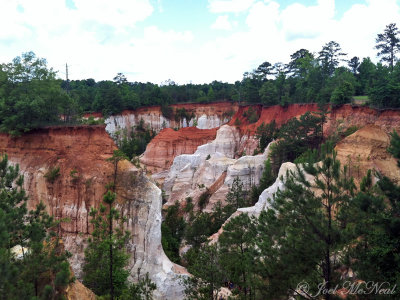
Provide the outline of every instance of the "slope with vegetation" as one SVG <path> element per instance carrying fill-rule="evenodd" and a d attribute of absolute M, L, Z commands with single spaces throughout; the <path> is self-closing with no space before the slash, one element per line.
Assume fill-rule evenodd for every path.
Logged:
<path fill-rule="evenodd" d="M 306 49 L 300 49 L 291 55 L 288 64 L 264 62 L 251 72 L 245 72 L 242 79 L 233 84 L 214 81 L 209 84 L 194 84 L 178 85 L 170 80 L 161 85 L 147 83 L 129 82 L 121 72 L 111 81 L 103 81 L 97 82 L 93 79 L 66 81 L 57 78 L 55 71 L 48 69 L 45 59 L 37 58 L 33 52 L 24 53 L 21 57 L 17 57 L 10 63 L 0 64 L 0 131 L 18 135 L 31 129 L 63 122 L 77 122 L 79 116 L 85 112 L 102 112 L 105 117 L 120 113 L 125 109 L 136 109 L 143 106 L 159 105 L 167 118 L 173 117 L 169 104 L 185 102 L 205 103 L 224 100 L 241 103 L 258 103 L 268 106 L 278 104 L 284 106 L 293 103 L 330 103 L 337 105 L 351 102 L 354 96 L 368 96 L 366 103 L 378 108 L 395 108 L 400 107 L 398 80 L 400 72 L 400 64 L 396 62 L 396 56 L 400 48 L 399 31 L 396 24 L 389 24 L 376 39 L 376 48 L 381 61 L 388 64 L 374 63 L 369 57 L 360 59 L 356 56 L 346 60 L 340 45 L 334 41 L 327 42 L 317 54 L 312 53 Z M 175 116 L 179 116 L 179 111 L 175 111 Z"/>

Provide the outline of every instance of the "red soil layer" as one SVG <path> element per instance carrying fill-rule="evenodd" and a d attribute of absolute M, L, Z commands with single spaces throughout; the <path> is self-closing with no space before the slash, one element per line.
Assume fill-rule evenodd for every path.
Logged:
<path fill-rule="evenodd" d="M 395 129 L 400 128 L 400 110 L 378 110 L 367 107 L 353 106 L 347 104 L 342 106 L 330 109 L 331 111 L 328 115 L 328 121 L 325 127 L 325 132 L 330 133 L 338 127 L 341 123 L 343 127 L 354 126 L 361 127 L 370 124 L 381 126 L 383 130 L 388 131 Z M 250 124 L 247 119 L 243 117 L 243 113 L 251 106 L 241 106 L 233 118 L 228 124 L 234 126 L 238 124 L 236 119 L 239 119 L 239 127 L 242 133 L 250 134 L 254 134 L 258 126 L 263 123 L 268 124 L 274 120 L 278 126 L 283 124 L 292 118 L 299 117 L 307 112 L 315 112 L 319 111 L 318 105 L 314 103 L 308 104 L 292 104 L 286 107 L 278 106 L 262 107 L 259 105 L 252 107 L 256 108 L 259 118 L 257 122 Z"/>
<path fill-rule="evenodd" d="M 215 139 L 217 128 L 211 129 L 199 129 L 195 127 L 187 127 L 176 131 L 169 128 L 163 129 L 147 146 L 146 151 L 140 161 L 145 164 L 151 171 L 160 171 L 169 168 L 172 164 L 175 157 L 182 154 L 193 154 L 196 150 L 198 146 L 205 144 Z"/>
<path fill-rule="evenodd" d="M 89 212 L 91 207 L 98 207 L 105 189 L 105 184 L 111 181 L 113 169 L 112 164 L 106 161 L 117 147 L 105 130 L 104 126 L 81 126 L 77 127 L 58 127 L 38 129 L 17 138 L 13 138 L 5 134 L 0 134 L 0 152 L 8 154 L 9 160 L 20 165 L 20 168 L 24 175 L 24 187 L 29 197 L 28 206 L 30 210 L 43 200 L 48 212 L 57 218 L 69 218 L 70 222 L 61 223 L 63 231 L 73 233 L 82 232 L 86 234 L 89 230 Z M 49 170 L 56 167 L 60 168 L 59 175 L 51 184 L 44 176 Z"/>

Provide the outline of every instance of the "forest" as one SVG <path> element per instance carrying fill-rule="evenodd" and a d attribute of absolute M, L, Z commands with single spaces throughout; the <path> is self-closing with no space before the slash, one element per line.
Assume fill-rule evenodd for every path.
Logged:
<path fill-rule="evenodd" d="M 349 59 L 337 42 L 331 41 L 325 44 L 319 52 L 313 53 L 306 49 L 300 49 L 292 54 L 288 63 L 273 63 L 266 61 L 262 63 L 255 69 L 244 73 L 243 78 L 233 83 L 215 81 L 205 84 L 176 84 L 170 79 L 159 85 L 152 83 L 129 82 L 123 73 L 119 73 L 111 80 L 97 82 L 93 79 L 77 80 L 61 80 L 55 71 L 47 66 L 46 60 L 38 57 L 32 52 L 23 53 L 11 62 L 0 64 L 0 131 L 17 135 L 42 126 L 76 122 L 84 112 L 101 112 L 105 117 L 119 113 L 123 110 L 152 105 L 160 105 L 164 112 L 168 112 L 168 105 L 183 102 L 206 103 L 217 101 L 232 101 L 242 103 L 260 103 L 267 106 L 274 105 L 287 105 L 293 103 L 331 103 L 335 105 L 350 103 L 355 99 L 360 100 L 362 104 L 377 108 L 400 108 L 400 66 L 396 56 L 400 48 L 400 34 L 396 24 L 386 25 L 383 33 L 377 35 L 375 47 L 380 61 L 375 63 L 368 57 L 362 58 L 355 56 Z"/>
<path fill-rule="evenodd" d="M 182 276 L 186 299 L 218 299 L 218 290 L 223 287 L 229 289 L 235 299 L 335 299 L 339 287 L 366 291 L 363 299 L 399 299 L 396 287 L 400 286 L 400 185 L 372 169 L 361 176 L 357 185 L 347 165 L 341 165 L 334 149 L 336 143 L 358 129 L 350 128 L 327 137 L 322 134 L 329 108 L 349 103 L 379 108 L 400 108 L 400 65 L 396 56 L 400 49 L 400 32 L 395 24 L 389 24 L 377 37 L 375 46 L 380 62 L 374 63 L 371 58 L 347 57 L 337 42 L 329 41 L 317 54 L 302 48 L 292 54 L 287 64 L 264 62 L 234 83 L 213 82 L 206 84 L 177 84 L 170 80 L 162 84 L 131 82 L 120 72 L 110 81 L 60 79 L 55 71 L 47 66 L 47 61 L 31 52 L 23 53 L 11 62 L 0 64 L 0 131 L 17 137 L 34 129 L 53 125 L 98 124 L 94 119 L 82 120 L 84 112 L 101 112 L 104 117 L 144 106 L 159 105 L 164 115 L 172 119 L 174 111 L 168 105 L 184 102 L 205 103 L 225 100 L 242 104 L 287 105 L 294 103 L 319 103 L 320 111 L 289 120 L 278 128 L 274 122 L 260 125 L 255 133 L 259 146 L 255 153 L 262 153 L 272 140 L 276 140 L 265 163 L 259 184 L 246 191 L 238 178 L 234 180 L 223 204 L 219 201 L 209 213 L 203 211 L 210 197 L 206 189 L 196 204 L 189 196 L 183 206 L 178 203 L 165 209 L 162 225 L 162 246 L 170 260 L 184 266 L 193 276 Z M 47 214 L 43 202 L 28 212 L 26 196 L 18 165 L 12 165 L 5 154 L 0 161 L 0 299 L 64 299 L 65 288 L 75 280 L 67 260 L 71 254 L 61 248 L 60 223 L 68 220 L 55 220 Z M 99 207 L 88 212 L 93 230 L 89 235 L 83 266 L 83 283 L 103 299 L 151 299 L 153 291 L 157 288 L 148 275 L 136 283 L 129 283 L 127 243 L 130 233 L 114 225 L 127 221 L 116 207 L 118 163 L 141 154 L 155 134 L 140 122 L 133 132 L 121 134 L 117 141 L 118 148 L 108 160 L 114 171 Z M 297 167 L 281 177 L 285 188 L 275 193 L 269 207 L 257 217 L 242 213 L 232 217 L 237 208 L 253 206 L 263 191 L 276 181 L 281 163 L 295 162 Z M 392 131 L 388 152 L 400 162 L 400 136 Z M 55 167 L 43 175 L 50 184 L 58 178 L 60 169 Z M 207 241 L 224 225 L 217 243 Z M 190 247 L 183 256 L 179 249 L 184 243 Z M 250 121 L 253 113 L 248 108 L 246 117 Z M 77 178 L 74 170 L 70 172 L 71 181 Z M 350 270 L 358 276 L 349 276 Z"/>

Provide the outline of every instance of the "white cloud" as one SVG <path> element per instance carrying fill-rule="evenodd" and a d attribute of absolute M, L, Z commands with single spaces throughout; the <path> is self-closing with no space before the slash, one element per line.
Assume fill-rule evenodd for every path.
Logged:
<path fill-rule="evenodd" d="M 82 19 L 86 19 L 91 20 L 116 27 L 127 26 L 134 26 L 136 22 L 142 21 L 152 14 L 153 8 L 148 0 L 87 0 L 83 1 L 76 1 L 75 5 Z"/>
<path fill-rule="evenodd" d="M 230 21 L 229 22 L 229 17 L 226 15 L 221 15 L 223 16 L 218 16 L 216 20 L 211 26 L 212 29 L 226 30 L 230 30 L 232 29 L 232 25 Z"/>
<path fill-rule="evenodd" d="M 208 7 L 211 13 L 239 13 L 248 10 L 252 5 L 255 1 L 256 0 L 209 0 L 208 3 Z"/>
<path fill-rule="evenodd" d="M 305 5 L 297 3 L 292 4 L 282 9 L 277 1 L 257 1 L 249 8 L 246 20 L 247 28 L 240 31 L 234 31 L 229 35 L 207 43 L 200 51 L 206 59 L 198 67 L 197 78 L 204 78 L 200 81 L 209 81 L 213 78 L 230 81 L 240 80 L 243 73 L 251 70 L 263 62 L 268 61 L 272 63 L 279 62 L 287 63 L 290 59 L 290 55 L 301 48 L 305 48 L 313 52 L 319 52 L 324 44 L 332 40 L 339 42 L 344 52 L 349 53 L 349 58 L 355 55 L 362 57 L 369 56 L 376 61 L 375 39 L 378 33 L 382 32 L 387 24 L 398 21 L 400 17 L 399 4 L 394 0 L 369 0 L 364 4 L 355 4 L 338 20 L 335 14 L 334 0 L 319 0 L 316 5 Z M 211 72 L 215 76 L 208 76 Z M 209 66 L 213 66 L 211 71 Z"/>
<path fill-rule="evenodd" d="M 233 0 L 210 0 L 208 8 L 213 13 L 219 13 L 211 27 L 231 30 L 220 32 L 211 29 L 206 25 L 199 36 L 187 29 L 185 23 L 173 31 L 160 26 L 148 24 L 145 27 L 138 23 L 144 20 L 154 12 L 149 0 L 141 0 L 90 0 L 74 1 L 77 9 L 67 9 L 64 0 L 0 0 L 2 11 L 0 38 L 0 62 L 6 62 L 26 51 L 33 50 L 38 56 L 46 58 L 51 66 L 64 72 L 66 61 L 69 65 L 70 78 L 79 79 L 92 77 L 97 80 L 110 79 L 118 72 L 123 72 L 132 81 L 149 81 L 157 83 L 170 78 L 179 83 L 192 82 L 209 82 L 213 80 L 231 81 L 240 80 L 244 72 L 252 70 L 264 61 L 288 63 L 291 54 L 303 47 L 313 52 L 318 52 L 326 42 L 334 40 L 340 43 L 344 52 L 348 52 L 350 57 L 356 55 L 362 57 L 369 56 L 376 61 L 375 39 L 377 34 L 382 32 L 387 24 L 400 20 L 399 2 L 395 0 L 368 0 L 363 4 L 354 5 L 338 19 L 333 0 L 320 0 L 315 4 L 309 5 L 294 3 L 284 8 L 279 5 L 279 1 L 245 0 L 241 1 Z M 18 11 L 18 4 L 23 8 Z"/>
<path fill-rule="evenodd" d="M 327 28 L 331 26 L 331 23 L 334 17 L 335 9 L 334 0 L 320 0 L 316 6 L 309 6 L 307 7 L 298 3 L 293 4 L 287 7 L 281 14 L 281 20 L 286 38 L 290 40 L 298 38 L 308 38 L 312 39 L 318 37 L 327 30 Z"/>

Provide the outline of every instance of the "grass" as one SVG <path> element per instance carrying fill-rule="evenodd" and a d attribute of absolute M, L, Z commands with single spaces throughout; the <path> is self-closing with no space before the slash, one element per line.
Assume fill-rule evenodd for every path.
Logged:
<path fill-rule="evenodd" d="M 355 104 L 362 105 L 367 103 L 368 101 L 369 103 L 369 97 L 366 95 L 362 96 L 353 96 L 353 103 Z"/>

